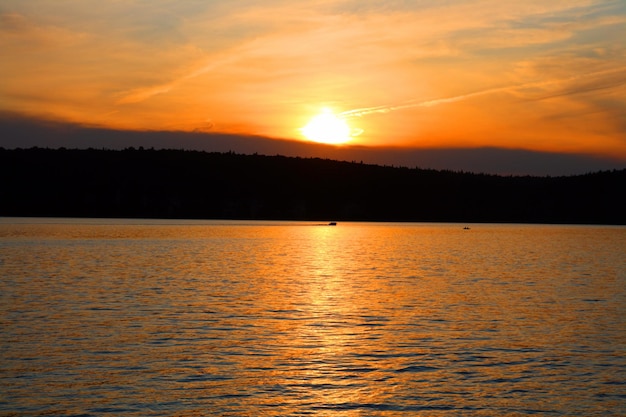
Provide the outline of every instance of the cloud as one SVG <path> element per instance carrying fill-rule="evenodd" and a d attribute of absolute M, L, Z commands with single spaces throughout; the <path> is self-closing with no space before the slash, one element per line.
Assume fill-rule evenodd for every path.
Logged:
<path fill-rule="evenodd" d="M 73 30 L 66 28 L 48 24 L 42 24 L 22 14 L 13 12 L 0 12 L 0 44 L 4 50 L 3 55 L 12 50 L 18 49 L 23 51 L 28 48 L 39 50 L 46 48 L 55 48 L 70 47 L 86 41 L 89 37 L 88 33 Z"/>
<path fill-rule="evenodd" d="M 626 68 L 618 68 L 586 74 L 579 74 L 562 79 L 531 82 L 523 84 L 492 88 L 450 97 L 422 101 L 414 100 L 396 105 L 378 106 L 354 109 L 341 112 L 338 116 L 345 118 L 359 117 L 377 113 L 388 113 L 393 111 L 418 107 L 431 107 L 456 102 L 490 94 L 503 93 L 525 96 L 535 99 L 544 99 L 556 96 L 571 95 L 595 90 L 615 88 L 626 84 Z M 541 96 L 536 92 L 541 90 Z"/>
<path fill-rule="evenodd" d="M 602 30 L 607 27 L 623 25 L 626 21 L 625 10 L 616 8 L 607 8 L 602 5 L 589 5 L 585 7 L 578 7 L 572 6 L 556 11 L 543 11 L 522 16 L 512 16 L 494 20 L 483 26 L 462 28 L 449 33 L 449 42 L 459 50 L 479 52 L 483 50 L 511 48 L 520 48 L 553 44 L 574 38 L 577 34 Z M 618 14 L 610 14 L 614 11 Z"/>
<path fill-rule="evenodd" d="M 212 51 L 203 63 L 162 83 L 136 88 L 121 94 L 118 104 L 138 103 L 156 95 L 169 92 L 194 78 L 211 72 L 225 65 L 252 61 L 262 68 L 272 66 L 283 74 L 290 68 L 292 72 L 309 73 L 328 67 L 329 61 L 336 70 L 358 72 L 362 67 L 391 65 L 409 60 L 458 55 L 471 49 L 499 48 L 548 43 L 570 38 L 576 31 L 589 29 L 598 25 L 614 24 L 625 21 L 623 16 L 594 16 L 593 21 L 573 22 L 566 18 L 556 22 L 545 17 L 555 13 L 580 14 L 580 6 L 589 2 L 570 2 L 545 5 L 538 1 L 504 6 L 497 2 L 483 1 L 480 5 L 461 3 L 454 7 L 442 7 L 436 2 L 424 2 L 420 8 L 405 7 L 402 1 L 380 7 L 373 3 L 356 4 L 349 2 L 317 2 L 313 7 L 281 2 L 257 4 L 250 2 L 247 7 L 225 8 L 220 9 L 225 21 L 211 20 L 217 31 L 239 39 L 239 43 L 224 50 L 216 56 Z M 275 19 L 276 15 L 282 16 L 279 24 Z"/>
<path fill-rule="evenodd" d="M 152 97 L 157 95 L 166 93 L 187 81 L 193 78 L 209 72 L 233 60 L 230 58 L 224 58 L 220 60 L 212 59 L 211 62 L 205 63 L 174 79 L 164 83 L 146 87 L 137 88 L 126 92 L 120 93 L 121 98 L 116 101 L 116 104 L 124 104 L 139 103 Z"/>

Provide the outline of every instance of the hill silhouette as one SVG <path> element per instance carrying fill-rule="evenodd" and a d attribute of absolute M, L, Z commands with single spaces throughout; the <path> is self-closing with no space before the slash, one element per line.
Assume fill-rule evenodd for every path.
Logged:
<path fill-rule="evenodd" d="M 89 149 L 81 150 L 32 148 L 28 149 L 0 149 L 0 171 L 3 181 L 0 191 L 0 216 L 100 217 L 159 218 L 402 221 L 626 224 L 626 199 L 622 189 L 626 183 L 626 170 L 606 171 L 566 177 L 505 176 L 372 165 L 323 159 L 175 150 L 127 149 L 122 151 Z"/>

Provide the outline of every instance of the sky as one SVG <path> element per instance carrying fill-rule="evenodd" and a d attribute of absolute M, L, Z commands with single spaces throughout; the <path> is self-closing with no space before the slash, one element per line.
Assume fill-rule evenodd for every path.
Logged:
<path fill-rule="evenodd" d="M 490 148 L 603 158 L 626 167 L 626 3 L 622 0 L 455 0 L 357 0 L 27 0 L 0 0 L 0 110 L 5 116 L 73 124 L 86 128 L 120 131 L 201 133 L 277 139 L 308 143 L 304 127 L 323 111 L 331 112 L 350 127 L 350 141 L 340 147 L 413 153 L 422 150 Z"/>

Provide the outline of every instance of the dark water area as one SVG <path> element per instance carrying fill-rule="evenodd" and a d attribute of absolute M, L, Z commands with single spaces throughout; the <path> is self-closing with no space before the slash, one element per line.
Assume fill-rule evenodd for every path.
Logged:
<path fill-rule="evenodd" d="M 331 227 L 302 222 L 254 222 L 0 218 L 0 416 L 207 416 L 626 416 L 626 227 L 498 224 L 344 223 Z"/>

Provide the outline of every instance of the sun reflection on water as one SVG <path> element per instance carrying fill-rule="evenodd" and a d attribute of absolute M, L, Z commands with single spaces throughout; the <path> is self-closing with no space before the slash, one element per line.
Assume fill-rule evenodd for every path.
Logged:
<path fill-rule="evenodd" d="M 135 225 L 14 226 L 0 227 L 3 248 L 0 285 L 3 356 L 0 385 L 8 400 L 0 405 L 0 412 L 12 409 L 72 415 L 154 410 L 151 415 L 404 415 L 524 415 L 531 414 L 612 415 L 623 406 L 622 382 L 624 334 L 624 259 L 625 229 L 500 225 L 476 225 L 469 234 L 456 225 L 342 224 L 332 227 L 303 224 L 231 224 L 226 222 L 213 225 L 155 226 Z"/>

